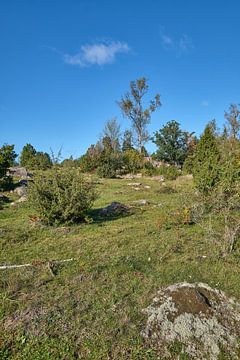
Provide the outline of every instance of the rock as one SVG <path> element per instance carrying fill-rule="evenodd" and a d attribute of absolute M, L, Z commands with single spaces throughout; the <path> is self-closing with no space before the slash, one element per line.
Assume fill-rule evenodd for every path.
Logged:
<path fill-rule="evenodd" d="M 130 180 L 134 179 L 134 178 L 133 174 L 127 174 L 123 175 L 119 175 L 118 177 L 122 179 Z"/>
<path fill-rule="evenodd" d="M 149 316 L 146 326 L 141 335 L 151 344 L 158 348 L 161 355 L 167 354 L 169 346 L 174 343 L 179 342 L 183 345 L 183 351 L 188 354 L 191 358 L 200 360 L 207 359 L 216 360 L 220 352 L 220 346 L 225 352 L 229 354 L 231 359 L 237 359 L 238 341 L 240 334 L 240 305 L 229 298 L 222 292 L 202 283 L 196 283 L 192 284 L 184 282 L 160 289 L 160 290 L 150 306 L 142 311 Z"/>
<path fill-rule="evenodd" d="M 99 213 L 101 216 L 116 215 L 128 212 L 129 210 L 129 206 L 123 204 L 119 202 L 112 202 L 112 203 L 104 208 L 101 209 Z"/>
<path fill-rule="evenodd" d="M 147 185 L 145 185 L 144 188 L 146 189 L 150 189 L 151 187 Z"/>
<path fill-rule="evenodd" d="M 149 204 L 149 201 L 145 199 L 139 199 L 141 200 L 134 201 L 135 206 L 136 205 L 140 205 L 140 206 Z"/>
<path fill-rule="evenodd" d="M 27 196 L 25 195 L 21 196 L 16 202 L 16 203 L 20 203 L 28 201 L 27 200 Z"/>
<path fill-rule="evenodd" d="M 155 180 L 161 182 L 165 181 L 165 179 L 163 175 L 157 175 L 159 176 L 154 176 L 150 177 L 151 180 Z"/>
<path fill-rule="evenodd" d="M 135 186 L 136 187 L 141 186 L 141 183 L 139 182 L 130 182 L 132 183 L 128 183 L 127 186 Z"/>
<path fill-rule="evenodd" d="M 21 185 L 23 186 L 19 186 L 14 189 L 14 193 L 15 193 L 19 196 L 23 196 L 27 194 L 27 189 L 25 185 Z"/>
<path fill-rule="evenodd" d="M 142 190 L 138 187 L 134 187 L 133 189 L 137 191 Z"/>
<path fill-rule="evenodd" d="M 32 174 L 28 173 L 26 169 L 27 168 L 17 166 L 15 167 L 10 167 L 8 173 L 10 175 L 16 177 L 23 178 L 27 179 L 25 178 L 31 178 L 32 176 Z"/>

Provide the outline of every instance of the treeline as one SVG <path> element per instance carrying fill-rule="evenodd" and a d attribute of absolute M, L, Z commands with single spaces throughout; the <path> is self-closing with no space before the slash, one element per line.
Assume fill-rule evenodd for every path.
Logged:
<path fill-rule="evenodd" d="M 57 156 L 36 150 L 30 143 L 25 145 L 19 157 L 19 164 L 30 170 L 45 170 L 55 166 L 66 168 L 77 168 L 83 172 L 94 172 L 101 177 L 112 178 L 127 173 L 141 172 L 145 175 L 163 174 L 170 178 L 178 176 L 180 171 L 193 174 L 195 183 L 200 191 L 206 192 L 221 181 L 223 177 L 230 179 L 238 178 L 239 148 L 240 111 L 237 105 L 233 104 L 229 106 L 229 111 L 225 112 L 226 124 L 222 130 L 217 130 L 215 121 L 210 121 L 199 140 L 194 134 L 182 129 L 177 121 L 173 120 L 168 122 L 151 136 L 148 132 L 148 125 L 151 120 L 151 114 L 161 106 L 160 95 L 156 94 L 152 99 L 145 101 L 149 90 L 146 78 L 141 78 L 130 83 L 130 90 L 124 95 L 118 103 L 124 116 L 130 120 L 131 127 L 122 134 L 120 126 L 116 117 L 106 122 L 99 140 L 88 148 L 85 154 L 77 159 L 69 158 L 62 161 L 60 152 Z M 0 176 L 2 184 L 6 184 L 11 180 L 6 176 L 8 167 L 13 165 L 17 156 L 14 151 L 14 145 L 4 145 L 0 150 Z M 156 152 L 149 156 L 144 145 L 151 140 L 156 146 Z"/>

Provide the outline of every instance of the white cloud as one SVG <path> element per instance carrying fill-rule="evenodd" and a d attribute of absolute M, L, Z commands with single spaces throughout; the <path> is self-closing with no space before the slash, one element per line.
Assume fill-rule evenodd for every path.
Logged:
<path fill-rule="evenodd" d="M 160 35 L 162 43 L 165 49 L 173 50 L 176 54 L 178 56 L 182 55 L 184 53 L 190 52 L 188 51 L 192 49 L 192 42 L 188 35 L 184 34 L 185 35 L 180 36 L 180 38 L 175 38 L 166 33 L 163 27 L 161 27 L 160 31 Z"/>
<path fill-rule="evenodd" d="M 85 67 L 93 65 L 104 66 L 102 65 L 113 63 L 115 60 L 117 55 L 121 53 L 127 53 L 131 50 L 127 43 L 118 41 L 112 41 L 110 42 L 102 42 L 91 44 L 83 45 L 78 53 L 74 55 L 64 54 L 64 63 L 71 65 L 76 65 L 81 67 Z"/>

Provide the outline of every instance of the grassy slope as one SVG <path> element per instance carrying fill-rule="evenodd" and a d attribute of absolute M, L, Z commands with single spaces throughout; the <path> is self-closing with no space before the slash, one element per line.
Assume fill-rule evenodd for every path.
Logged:
<path fill-rule="evenodd" d="M 19 264 L 40 260 L 76 258 L 74 262 L 55 266 L 53 276 L 45 264 L 32 268 L 0 271 L 0 316 L 4 329 L 0 330 L 0 359 L 158 359 L 154 349 L 148 349 L 141 338 L 140 333 L 147 319 L 140 311 L 148 305 L 160 286 L 183 281 L 200 281 L 221 289 L 240 299 L 239 268 L 239 259 L 236 254 L 223 259 L 218 257 L 213 250 L 213 245 L 206 240 L 202 230 L 198 225 L 177 225 L 165 222 L 166 213 L 179 209 L 186 203 L 191 203 L 193 192 L 191 181 L 179 180 L 170 183 L 178 192 L 166 194 L 159 193 L 160 184 L 156 181 L 143 179 L 143 183 L 152 187 L 137 191 L 126 185 L 128 181 L 122 180 L 108 180 L 99 185 L 101 196 L 95 204 L 95 209 L 116 201 L 129 204 L 138 199 L 146 199 L 150 201 L 149 205 L 137 207 L 132 215 L 104 221 L 96 218 L 93 223 L 64 228 L 47 228 L 31 225 L 28 216 L 34 212 L 25 204 L 16 207 L 6 206 L 0 213 L 0 263 Z M 171 349 L 174 360 L 177 356 L 178 347 Z M 202 259 L 202 254 L 208 257 Z"/>

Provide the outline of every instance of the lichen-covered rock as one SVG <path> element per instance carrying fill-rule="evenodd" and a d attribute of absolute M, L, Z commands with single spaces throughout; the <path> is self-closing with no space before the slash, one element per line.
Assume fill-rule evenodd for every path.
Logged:
<path fill-rule="evenodd" d="M 238 359 L 238 351 L 240 331 L 240 305 L 227 297 L 223 292 L 212 288 L 205 284 L 201 283 L 190 284 L 184 282 L 167 287 L 160 290 L 150 306 L 142 311 L 148 315 L 147 324 L 141 335 L 150 343 L 159 348 L 159 351 L 166 355 L 170 345 L 176 342 L 180 342 L 183 346 L 183 351 L 195 359 L 209 359 L 213 360 L 217 359 L 221 349 L 231 355 L 230 359 Z"/>
<path fill-rule="evenodd" d="M 112 202 L 111 204 L 101 209 L 99 213 L 100 213 L 101 216 L 106 216 L 117 215 L 125 213 L 129 211 L 129 206 L 123 204 L 119 202 Z"/>

